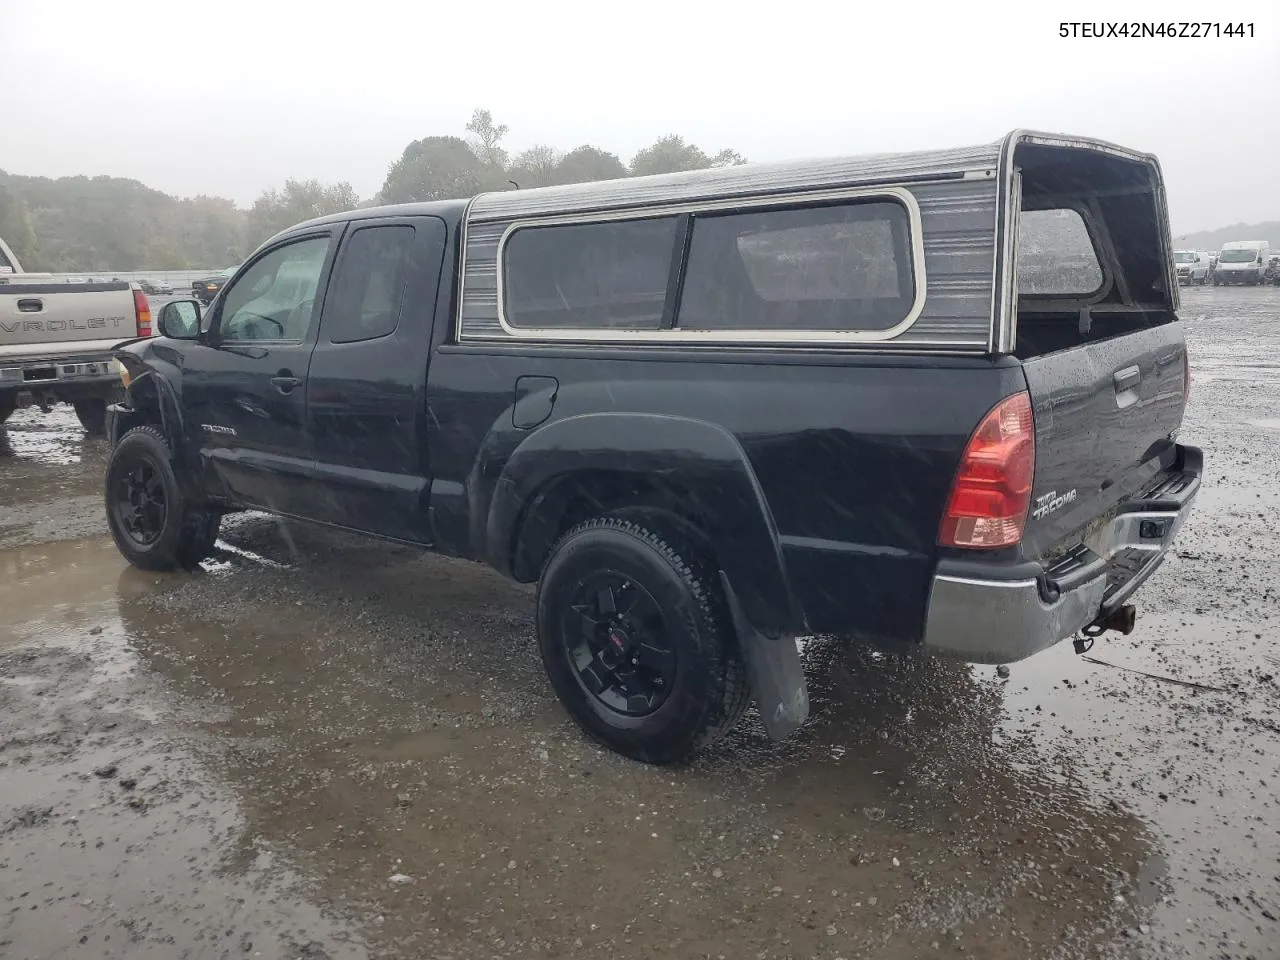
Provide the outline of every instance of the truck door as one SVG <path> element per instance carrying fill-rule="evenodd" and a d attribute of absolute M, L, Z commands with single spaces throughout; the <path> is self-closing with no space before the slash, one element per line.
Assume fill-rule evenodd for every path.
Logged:
<path fill-rule="evenodd" d="M 305 502 L 305 488 L 311 475 L 314 453 L 305 418 L 306 384 L 324 286 L 342 223 L 280 241 L 248 262 L 214 304 L 207 342 L 186 354 L 183 379 L 185 422 L 188 439 L 206 465 L 220 491 L 237 502 L 297 516 Z"/>
<path fill-rule="evenodd" d="M 315 447 L 315 483 L 308 515 L 320 520 L 414 542 L 431 543 L 428 507 L 429 480 L 425 400 L 425 383 L 447 234 L 445 222 L 429 215 L 370 219 L 353 224 L 342 241 L 325 301 L 308 380 L 307 416 Z"/>

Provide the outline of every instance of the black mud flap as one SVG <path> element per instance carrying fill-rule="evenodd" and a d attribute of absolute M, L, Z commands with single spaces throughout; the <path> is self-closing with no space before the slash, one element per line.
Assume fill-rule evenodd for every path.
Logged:
<path fill-rule="evenodd" d="M 809 701 L 802 663 L 794 637 L 789 635 L 773 638 L 763 635 L 746 619 L 728 578 L 721 570 L 720 578 L 730 609 L 749 680 L 766 732 L 773 741 L 782 740 L 794 733 L 809 716 Z"/>

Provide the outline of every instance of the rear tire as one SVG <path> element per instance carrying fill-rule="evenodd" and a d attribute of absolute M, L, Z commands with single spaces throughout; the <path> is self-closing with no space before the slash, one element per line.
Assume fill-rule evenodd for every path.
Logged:
<path fill-rule="evenodd" d="M 99 399 L 74 400 L 73 405 L 78 419 L 81 425 L 87 433 L 93 436 L 102 436 L 105 432 L 107 401 Z"/>
<path fill-rule="evenodd" d="M 16 409 L 16 396 L 10 395 L 0 395 L 0 424 L 6 422 Z"/>
<path fill-rule="evenodd" d="M 171 452 L 161 432 L 153 426 L 140 426 L 128 432 L 113 449 L 106 470 L 104 496 L 109 529 L 120 552 L 132 564 L 145 570 L 164 571 L 180 568 L 191 569 L 212 553 L 219 532 L 221 512 L 186 501 L 173 468 Z"/>
<path fill-rule="evenodd" d="M 738 722 L 750 701 L 750 691 L 714 566 L 697 557 L 683 555 L 650 528 L 621 517 L 600 517 L 573 527 L 552 549 L 537 588 L 537 626 L 540 649 L 550 681 L 564 707 L 587 734 L 608 748 L 637 761 L 660 764 L 678 762 L 724 736 Z"/>

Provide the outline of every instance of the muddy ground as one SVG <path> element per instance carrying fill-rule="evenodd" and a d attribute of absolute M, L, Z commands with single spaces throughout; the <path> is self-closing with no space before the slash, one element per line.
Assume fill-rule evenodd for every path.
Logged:
<path fill-rule="evenodd" d="M 1280 957 L 1280 534 L 1280 290 L 1188 290 L 1195 381 L 1184 437 L 1208 450 L 1208 483 L 1176 552 L 1141 594 L 1139 628 L 1130 638 L 1100 641 L 1087 661 L 1063 644 L 998 676 L 994 668 L 872 657 L 816 639 L 806 651 L 815 716 L 793 742 L 770 744 L 754 719 L 688 769 L 653 769 L 622 760 L 583 740 L 548 691 L 532 636 L 530 592 L 475 566 L 251 516 L 228 521 L 217 559 L 195 575 L 158 576 L 126 568 L 105 534 L 99 491 L 105 446 L 82 436 L 70 411 L 16 414 L 0 442 L 0 957 L 525 958 L 580 957 L 869 958 Z"/>

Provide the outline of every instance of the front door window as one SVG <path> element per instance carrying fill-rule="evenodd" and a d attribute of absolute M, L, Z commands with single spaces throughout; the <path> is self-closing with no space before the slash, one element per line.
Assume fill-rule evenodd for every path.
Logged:
<path fill-rule="evenodd" d="M 315 237 L 294 242 L 272 250 L 252 264 L 225 292 L 222 299 L 219 340 L 235 342 L 253 341 L 300 342 L 306 338 L 315 310 L 315 297 L 330 242 L 328 237 Z"/>

